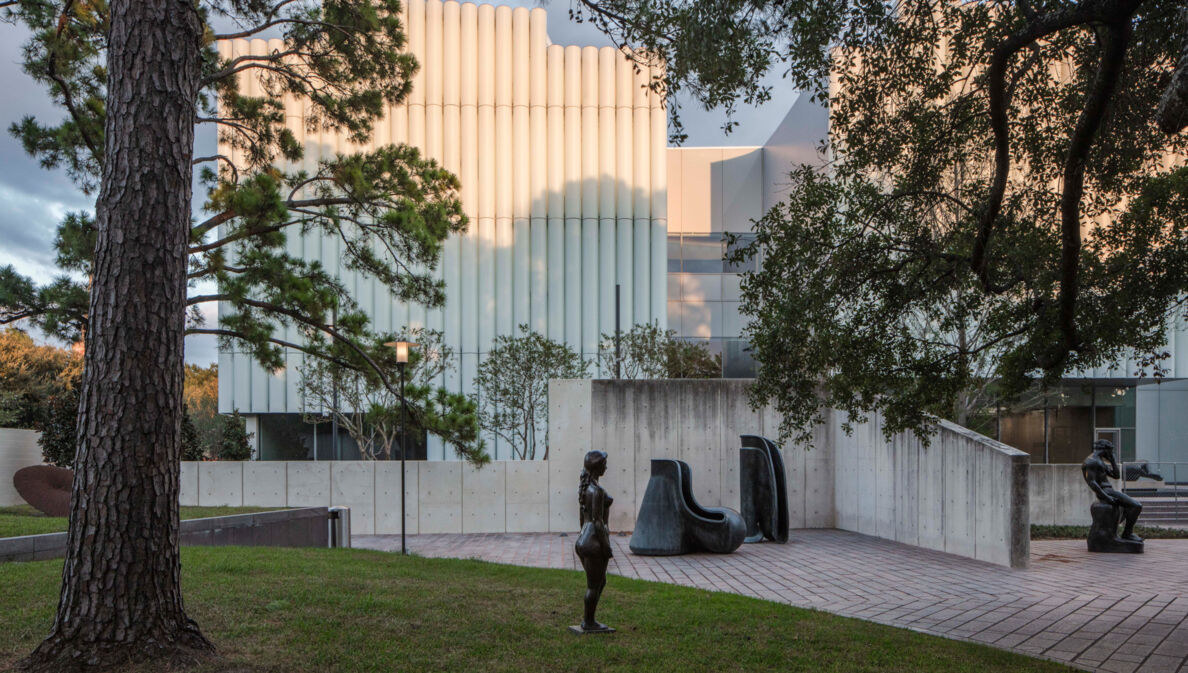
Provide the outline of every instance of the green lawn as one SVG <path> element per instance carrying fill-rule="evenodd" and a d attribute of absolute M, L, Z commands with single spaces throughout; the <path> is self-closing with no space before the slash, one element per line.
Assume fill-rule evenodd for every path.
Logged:
<path fill-rule="evenodd" d="M 582 573 L 353 550 L 194 547 L 183 549 L 183 582 L 189 612 L 218 646 L 222 656 L 193 670 L 209 673 L 364 671 L 550 672 L 555 671 L 670 671 L 678 673 L 736 671 L 1012 673 L 1070 671 L 1067 667 L 986 647 L 753 599 L 611 576 L 598 616 L 620 632 L 609 636 L 574 637 L 565 628 L 579 620 L 584 582 Z M 0 671 L 33 648 L 49 627 L 56 601 L 61 561 L 0 564 Z"/>
<path fill-rule="evenodd" d="M 68 519 L 64 517 L 48 517 L 27 504 L 22 506 L 0 507 L 0 538 L 67 531 Z M 181 507 L 181 519 L 190 519 L 268 511 L 276 508 L 244 507 Z"/>
<path fill-rule="evenodd" d="M 1031 525 L 1031 540 L 1058 539 L 1084 539 L 1088 537 L 1089 526 L 1073 526 Z M 1188 538 L 1188 529 L 1135 525 L 1135 532 L 1138 536 L 1147 539 L 1165 539 Z"/>

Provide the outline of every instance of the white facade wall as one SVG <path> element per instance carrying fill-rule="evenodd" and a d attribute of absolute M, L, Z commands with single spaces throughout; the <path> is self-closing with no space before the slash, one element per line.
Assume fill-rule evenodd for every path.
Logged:
<path fill-rule="evenodd" d="M 431 0 L 410 0 L 405 6 L 408 47 L 420 63 L 411 94 L 403 104 L 390 107 L 377 124 L 372 144 L 409 143 L 459 176 L 470 230 L 447 241 L 441 262 L 433 272 L 447 284 L 446 306 L 430 310 L 397 302 L 377 283 L 341 268 L 338 240 L 289 234 L 290 252 L 318 260 L 339 274 L 374 318 L 376 329 L 396 332 L 419 325 L 444 330 L 446 342 L 458 351 L 457 373 L 442 378 L 451 390 L 471 392 L 477 366 L 497 335 L 511 334 L 519 324 L 567 342 L 588 357 L 595 356 L 600 335 L 614 330 L 614 286 L 622 285 L 622 328 L 637 322 L 666 322 L 666 186 L 664 164 L 666 111 L 659 96 L 643 87 L 654 73 L 645 68 L 637 74 L 625 55 L 613 49 L 551 45 L 546 33 L 546 10 Z M 249 414 L 300 412 L 296 393 L 300 355 L 289 354 L 285 369 L 267 373 L 239 352 L 220 353 L 220 411 Z M 290 128 L 308 149 L 302 166 L 312 170 L 318 159 L 357 150 L 337 134 L 306 131 L 304 104 L 289 99 L 286 110 Z M 283 49 L 281 40 L 240 40 L 224 47 L 232 54 Z M 243 84 L 246 93 L 256 93 L 257 83 L 248 78 Z M 444 457 L 440 447 L 430 446 L 430 457 Z"/>

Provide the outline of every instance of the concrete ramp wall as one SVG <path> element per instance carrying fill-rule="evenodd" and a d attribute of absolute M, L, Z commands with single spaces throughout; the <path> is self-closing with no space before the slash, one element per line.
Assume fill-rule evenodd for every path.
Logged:
<path fill-rule="evenodd" d="M 913 433 L 900 433 L 886 441 L 879 416 L 857 425 L 848 436 L 841 428 L 845 413 L 831 412 L 835 476 L 836 528 L 852 531 L 1007 566 L 1025 567 L 1029 556 L 1028 455 L 949 422 L 940 420 L 927 448 Z"/>

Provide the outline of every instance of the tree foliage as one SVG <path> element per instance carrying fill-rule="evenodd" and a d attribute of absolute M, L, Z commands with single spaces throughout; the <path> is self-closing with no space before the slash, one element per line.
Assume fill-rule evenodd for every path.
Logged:
<path fill-rule="evenodd" d="M 15 328 L 0 330 L 0 427 L 34 428 L 40 421 L 48 400 L 70 387 L 81 372 L 82 359 L 69 350 L 47 345 L 38 345 L 27 333 Z"/>
<path fill-rule="evenodd" d="M 250 443 L 251 433 L 246 432 L 246 423 L 236 409 L 233 414 L 220 416 L 221 424 L 219 442 L 213 456 L 216 460 L 227 461 L 241 461 L 250 460 L 252 456 L 252 451 Z"/>
<path fill-rule="evenodd" d="M 79 393 L 76 380 L 75 385 L 59 391 L 48 398 L 42 413 L 35 424 L 35 428 L 40 434 L 38 440 L 45 462 L 60 467 L 73 468 L 77 445 L 77 427 L 79 404 Z"/>
<path fill-rule="evenodd" d="M 806 432 L 825 404 L 858 415 L 883 410 L 887 431 L 928 427 L 928 412 L 948 408 L 980 373 L 972 363 L 989 348 L 998 351 L 992 376 L 1007 399 L 1028 389 L 1035 378 L 1046 384 L 1085 369 L 1119 362 L 1134 350 L 1146 373 L 1160 376 L 1168 325 L 1188 288 L 1188 247 L 1184 246 L 1188 174 L 1181 161 L 1187 137 L 1160 127 L 1160 98 L 1176 99 L 1176 64 L 1188 43 L 1178 3 L 1126 0 L 877 3 L 827 0 L 740 3 L 580 0 L 606 30 L 669 61 L 669 87 L 691 86 L 707 105 L 763 97 L 762 74 L 771 66 L 781 67 L 791 85 L 830 107 L 827 165 L 792 167 L 789 196 L 757 222 L 754 244 L 733 253 L 734 262 L 759 254 L 764 266 L 743 282 L 743 311 L 753 319 L 747 332 L 760 367 L 754 402 L 773 401 L 786 418 L 784 432 Z M 963 345 L 956 334 L 980 324 L 981 338 Z"/>
<path fill-rule="evenodd" d="M 40 433 L 38 440 L 45 462 L 56 466 L 70 468 L 74 466 L 78 443 L 79 377 L 47 398 L 33 428 Z M 181 460 L 192 461 L 204 460 L 208 449 L 201 441 L 187 407 L 183 407 L 182 421 L 182 445 Z"/>
<path fill-rule="evenodd" d="M 201 85 L 194 98 L 199 124 L 216 125 L 222 146 L 236 151 L 238 159 L 219 153 L 193 159 L 208 194 L 204 217 L 190 228 L 190 287 L 217 282 L 218 292 L 190 295 L 188 334 L 208 334 L 249 353 L 268 370 L 282 367 L 285 347 L 323 357 L 326 343 L 290 342 L 283 338 L 286 327 L 343 340 L 370 341 L 369 320 L 345 285 L 319 263 L 288 252 L 287 242 L 297 235 L 337 240 L 344 268 L 380 281 L 397 299 L 438 307 L 444 300 L 444 287 L 433 276 L 446 237 L 465 228 L 456 178 L 412 147 L 400 145 L 320 159 L 312 169 L 301 169 L 305 149 L 286 126 L 283 97 L 309 100 L 307 122 L 311 130 L 341 132 L 354 142 L 365 142 L 384 107 L 406 97 L 418 63 L 406 52 L 397 0 L 369 3 L 341 0 L 323 3 L 207 0 L 199 8 L 208 25 Z M 53 99 L 68 115 L 57 123 L 26 117 L 9 129 L 46 168 L 63 168 L 87 193 L 96 188 L 103 161 L 106 84 L 104 31 L 110 19 L 107 3 L 71 3 L 64 14 L 56 2 L 21 0 L 10 5 L 6 18 L 29 28 L 35 35 L 25 48 L 24 71 L 47 87 Z M 26 320 L 53 335 L 76 341 L 87 327 L 87 282 L 94 248 L 95 222 L 87 213 L 70 213 L 61 224 L 55 243 L 58 264 L 66 273 L 42 287 L 8 267 L 0 268 L 0 325 Z M 283 33 L 285 49 L 262 55 L 221 55 L 218 44 L 267 33 Z M 218 326 L 204 325 L 198 307 L 218 300 L 231 305 Z M 259 94 L 243 94 L 242 78 L 257 78 Z"/>
<path fill-rule="evenodd" d="M 675 330 L 663 330 L 655 323 L 647 324 L 639 323 L 621 335 L 616 356 L 615 335 L 603 334 L 599 345 L 598 364 L 603 371 L 613 374 L 618 364 L 619 375 L 626 379 L 717 378 L 721 376 L 721 357 L 711 353 L 705 342 L 677 339 Z"/>
<path fill-rule="evenodd" d="M 494 434 L 510 447 L 513 459 L 536 459 L 539 445 L 543 443 L 542 460 L 549 457 L 548 420 L 548 383 L 549 379 L 585 378 L 590 364 L 565 344 L 557 342 L 529 329 L 528 325 L 519 325 L 519 335 L 499 335 L 478 368 L 475 379 L 479 402 L 478 412 L 482 428 Z"/>
<path fill-rule="evenodd" d="M 194 429 L 201 454 L 214 455 L 221 429 L 222 421 L 218 413 L 218 365 L 214 364 L 204 367 L 188 363 L 185 367 L 183 395 L 185 407 Z"/>
<path fill-rule="evenodd" d="M 200 461 L 205 458 L 206 452 L 201 442 L 197 428 L 188 410 L 188 405 L 184 405 L 181 429 L 181 461 Z"/>
<path fill-rule="evenodd" d="M 177 481 L 168 465 L 181 455 L 182 326 L 188 334 L 212 334 L 273 370 L 284 364 L 283 348 L 336 359 L 331 343 L 353 349 L 357 362 L 372 366 L 362 345 L 374 336 L 346 285 L 319 264 L 289 253 L 292 238 L 306 234 L 334 241 L 345 268 L 377 281 L 399 299 L 440 306 L 444 292 L 434 273 L 445 237 L 465 228 L 454 177 L 410 147 L 394 146 L 302 164 L 304 148 L 286 126 L 285 99 L 299 101 L 312 131 L 340 133 L 352 142 L 363 143 L 387 105 L 402 101 L 418 64 L 405 50 L 399 0 L 208 0 L 170 5 L 122 0 L 58 3 L 47 0 L 0 0 L 3 17 L 32 31 L 21 64 L 66 114 L 62 120 L 23 119 L 10 130 L 46 168 L 63 168 L 86 191 L 98 189 L 95 215 L 76 214 L 63 223 L 58 249 L 65 275 L 41 287 L 9 268 L 0 269 L 0 325 L 24 320 L 72 341 L 86 332 L 87 364 L 82 386 L 80 445 L 61 601 L 51 634 L 24 664 L 33 671 L 109 667 L 145 658 L 173 663 L 212 648 L 182 607 L 177 539 Z M 194 157 L 192 123 L 214 126 L 231 154 Z M 261 55 L 219 49 L 228 40 L 269 35 L 281 34 L 285 46 Z M 191 221 L 189 176 L 196 166 L 208 191 L 202 219 Z M 219 326 L 204 326 L 197 305 L 223 301 Z M 110 412 L 132 406 L 144 395 L 156 395 L 156 407 L 134 417 Z M 218 286 L 211 294 L 183 293 L 185 282 Z M 242 441 L 218 455 L 242 457 Z M 245 78 L 254 78 L 260 86 L 243 88 Z M 139 310 L 146 322 L 129 320 Z M 143 525 L 127 526 L 129 514 Z"/>
<path fill-rule="evenodd" d="M 385 460 L 398 457 L 392 447 L 399 446 L 404 423 L 399 386 L 386 386 L 374 370 L 359 364 L 348 364 L 357 354 L 350 349 L 339 347 L 337 360 L 311 360 L 302 365 L 299 392 L 306 421 L 321 422 L 327 414 L 333 415 L 356 442 L 364 459 Z M 451 392 L 436 385 L 440 376 L 453 369 L 456 360 L 453 349 L 446 345 L 439 331 L 417 328 L 406 334 L 380 336 L 366 348 L 368 356 L 395 383 L 400 376 L 395 349 L 384 344 L 396 341 L 407 341 L 419 344 L 410 350 L 405 389 L 410 439 L 427 432 L 440 437 L 459 455 L 479 466 L 489 460 L 479 434 L 479 424 L 475 402 L 466 395 Z"/>

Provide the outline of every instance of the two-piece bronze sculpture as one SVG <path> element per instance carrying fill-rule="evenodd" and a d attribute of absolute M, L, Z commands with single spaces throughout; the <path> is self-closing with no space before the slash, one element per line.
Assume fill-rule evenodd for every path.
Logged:
<path fill-rule="evenodd" d="M 1083 478 L 1099 500 L 1090 507 L 1092 522 L 1087 542 L 1089 552 L 1128 553 L 1143 553 L 1143 540 L 1132 531 L 1142 509 L 1142 505 L 1125 493 L 1115 490 L 1109 480 L 1121 478 L 1114 452 L 1115 446 L 1108 440 L 1094 441 L 1092 454 L 1082 463 Z M 1121 518 L 1126 522 L 1123 533 L 1119 536 L 1117 531 Z"/>
<path fill-rule="evenodd" d="M 613 500 L 599 484 L 598 480 L 607 470 L 607 453 L 595 450 L 586 454 L 580 480 L 578 498 L 580 510 L 581 531 L 575 544 L 575 550 L 586 573 L 587 589 L 585 594 L 583 619 L 581 625 L 569 627 L 572 632 L 579 634 L 600 634 L 611 633 L 615 630 L 596 621 L 595 612 L 602 592 L 606 584 L 606 573 L 609 561 L 613 556 L 607 521 Z"/>

